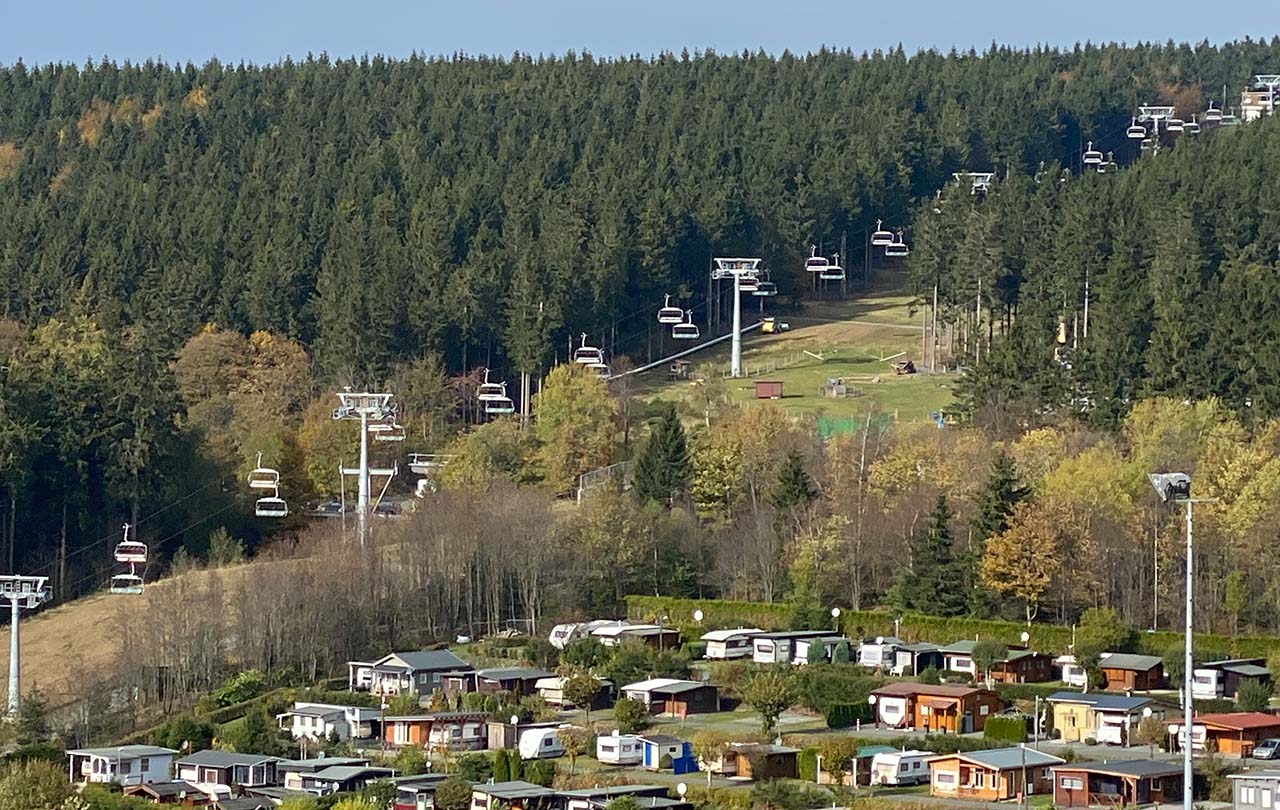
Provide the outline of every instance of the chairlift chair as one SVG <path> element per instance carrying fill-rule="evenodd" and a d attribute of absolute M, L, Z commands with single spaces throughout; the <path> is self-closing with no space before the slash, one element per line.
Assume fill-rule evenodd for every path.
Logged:
<path fill-rule="evenodd" d="M 893 243 L 894 239 L 894 234 L 890 231 L 883 229 L 882 224 L 882 220 L 877 220 L 877 226 L 871 237 L 871 245 L 879 247 L 885 247 Z"/>
<path fill-rule="evenodd" d="M 505 383 L 503 383 L 503 395 L 498 399 L 486 401 L 484 404 L 484 412 L 488 415 L 501 415 L 514 413 L 514 404 L 510 397 L 505 394 Z"/>
<path fill-rule="evenodd" d="M 134 595 L 141 595 L 144 591 L 144 583 L 142 577 L 132 572 L 130 573 L 123 573 L 114 575 L 111 579 L 109 591 L 113 594 Z"/>
<path fill-rule="evenodd" d="M 1153 148 L 1154 144 L 1154 140 L 1151 138 L 1145 138 L 1140 145 L 1140 149 L 1144 151 L 1149 151 Z"/>
<path fill-rule="evenodd" d="M 761 281 L 751 295 L 759 297 L 771 297 L 777 295 L 777 287 L 775 283 L 768 281 Z"/>
<path fill-rule="evenodd" d="M 1241 123 L 1240 119 L 1233 113 L 1226 113 L 1221 116 L 1219 120 L 1219 125 L 1224 127 L 1237 126 Z"/>
<path fill-rule="evenodd" d="M 611 369 L 607 364 L 601 363 L 589 365 L 587 368 L 595 373 L 597 377 L 603 380 L 607 380 L 611 375 Z"/>
<path fill-rule="evenodd" d="M 1109 174 L 1118 170 L 1118 165 L 1114 158 L 1114 153 L 1109 151 L 1107 154 L 1107 160 L 1097 167 L 1097 172 L 1101 174 Z"/>
<path fill-rule="evenodd" d="M 255 514 L 258 517 L 269 518 L 282 518 L 287 517 L 289 513 L 287 505 L 284 499 L 280 498 L 277 492 L 269 496 L 258 499 L 255 504 Z"/>
<path fill-rule="evenodd" d="M 903 240 L 901 232 L 899 232 L 896 237 L 894 242 L 889 245 L 885 246 L 884 253 L 885 257 L 906 257 L 909 253 L 909 248 Z"/>
<path fill-rule="evenodd" d="M 692 320 L 692 311 L 688 310 L 684 321 L 680 324 L 673 325 L 672 334 L 673 339 L 686 340 L 698 339 L 700 336 L 700 329 Z"/>
<path fill-rule="evenodd" d="M 1185 124 L 1182 118 L 1171 118 L 1166 123 L 1166 130 L 1171 133 L 1182 133 L 1184 130 Z"/>
<path fill-rule="evenodd" d="M 670 325 L 681 323 L 683 319 L 684 312 L 678 307 L 670 305 L 670 295 L 664 295 L 664 304 L 659 310 L 657 318 L 659 324 Z"/>
<path fill-rule="evenodd" d="M 1093 149 L 1093 142 L 1089 141 L 1086 149 L 1083 154 L 1082 161 L 1083 165 L 1088 166 L 1098 166 L 1102 164 L 1103 160 L 1103 155 L 1100 151 Z"/>
<path fill-rule="evenodd" d="M 1138 123 L 1137 119 L 1133 117 L 1131 125 L 1126 132 L 1128 138 L 1132 140 L 1141 140 L 1146 139 L 1148 135 L 1146 127 Z"/>
<path fill-rule="evenodd" d="M 746 275 L 744 274 L 739 276 L 738 285 L 739 292 L 744 293 L 753 294 L 758 290 L 759 282 L 757 277 L 753 275 Z"/>
<path fill-rule="evenodd" d="M 1196 115 L 1193 115 L 1191 121 L 1184 123 L 1184 130 L 1185 134 L 1198 134 L 1201 130 L 1201 126 L 1198 121 Z"/>
<path fill-rule="evenodd" d="M 272 468 L 267 468 L 262 466 L 262 455 L 260 451 L 257 455 L 256 467 L 250 472 L 248 480 L 249 487 L 253 489 L 271 489 L 277 487 L 279 483 L 279 472 Z"/>
<path fill-rule="evenodd" d="M 823 272 L 819 274 L 819 278 L 825 280 L 835 280 L 840 281 L 844 280 L 845 276 L 844 268 L 839 263 L 839 256 L 837 253 L 833 258 L 833 260 Z"/>
<path fill-rule="evenodd" d="M 481 383 L 478 389 L 478 401 L 483 402 L 498 399 L 504 396 L 504 383 L 490 382 L 489 377 L 490 370 L 487 367 L 484 371 L 484 382 Z"/>
<path fill-rule="evenodd" d="M 1209 106 L 1204 113 L 1206 123 L 1212 123 L 1214 124 L 1222 122 L 1223 114 L 1220 109 L 1214 107 L 1212 101 L 1210 101 Z"/>
<path fill-rule="evenodd" d="M 806 260 L 805 265 L 806 271 L 820 273 L 828 266 L 828 260 L 824 257 L 817 255 L 817 246 L 811 247 L 811 256 Z"/>
<path fill-rule="evenodd" d="M 374 438 L 378 441 L 389 442 L 400 442 L 405 440 L 406 434 L 404 427 L 398 424 L 392 424 L 388 430 L 377 433 Z"/>
<path fill-rule="evenodd" d="M 581 333 L 581 346 L 574 350 L 573 359 L 576 364 L 588 365 L 602 363 L 604 359 L 602 349 L 586 345 L 587 337 L 586 333 Z"/>

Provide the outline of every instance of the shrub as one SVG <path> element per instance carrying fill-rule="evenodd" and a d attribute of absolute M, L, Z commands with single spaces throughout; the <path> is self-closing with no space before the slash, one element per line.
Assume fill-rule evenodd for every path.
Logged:
<path fill-rule="evenodd" d="M 617 700 L 614 707 L 614 715 L 618 730 L 622 734 L 634 734 L 648 725 L 649 719 L 648 707 L 642 702 L 626 697 L 622 697 Z"/>
<path fill-rule="evenodd" d="M 539 759 L 523 763 L 523 780 L 544 787 L 551 787 L 555 778 L 556 769 L 553 760 Z"/>
<path fill-rule="evenodd" d="M 984 738 L 993 741 L 1013 743 L 1025 742 L 1027 738 L 1027 722 L 1025 716 L 1004 716 L 988 717 L 984 725 Z"/>
<path fill-rule="evenodd" d="M 457 764 L 457 775 L 471 782 L 476 783 L 487 781 L 493 774 L 493 762 L 487 755 L 476 753 L 466 753 L 458 757 Z"/>
<path fill-rule="evenodd" d="M 435 794 L 435 806 L 441 810 L 469 810 L 472 799 L 472 788 L 471 783 L 461 776 L 452 776 L 442 781 L 437 787 Z"/>
<path fill-rule="evenodd" d="M 1272 695 L 1272 685 L 1256 680 L 1246 680 L 1240 685 L 1238 706 L 1241 711 L 1260 712 L 1268 709 Z"/>
<path fill-rule="evenodd" d="M 265 691 L 265 680 L 261 672 L 255 669 L 249 669 L 236 674 L 229 678 L 220 686 L 210 693 L 210 697 L 216 707 L 225 707 L 244 702 L 260 695 Z"/>
<path fill-rule="evenodd" d="M 690 641 L 684 645 L 684 651 L 687 657 L 691 660 L 699 660 L 705 657 L 707 643 L 700 641 Z"/>
<path fill-rule="evenodd" d="M 920 684 L 940 685 L 941 681 L 939 670 L 935 667 L 931 665 L 923 670 L 916 679 Z"/>
<path fill-rule="evenodd" d="M 798 756 L 798 774 L 800 780 L 813 782 L 817 780 L 817 748 L 808 747 L 801 750 Z"/>
<path fill-rule="evenodd" d="M 845 728 L 854 726 L 859 720 L 869 722 L 874 719 L 873 708 L 865 702 L 860 703 L 842 703 L 830 705 L 825 713 L 825 718 L 829 728 Z"/>

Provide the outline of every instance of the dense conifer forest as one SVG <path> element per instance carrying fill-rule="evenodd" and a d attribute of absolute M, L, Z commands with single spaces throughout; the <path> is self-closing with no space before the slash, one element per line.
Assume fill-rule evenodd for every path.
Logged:
<path fill-rule="evenodd" d="M 131 518 L 165 555 L 184 545 L 199 552 L 215 524 L 252 538 L 235 488 L 260 449 L 301 492 L 323 496 L 341 438 L 327 418 L 332 386 L 388 384 L 398 393 L 418 449 L 438 449 L 467 417 L 455 378 L 481 367 L 543 373 L 581 331 L 618 356 L 649 351 L 654 308 L 668 292 L 705 322 L 710 255 L 763 255 L 783 293 L 803 299 L 808 281 L 799 266 L 810 245 L 859 244 L 878 219 L 903 227 L 915 250 L 901 271 L 926 302 L 936 282 L 950 359 L 970 368 L 964 405 L 986 424 L 1023 426 L 1066 410 L 1115 425 L 1138 397 L 1161 393 L 1190 398 L 1220 395 L 1232 409 L 1270 416 L 1280 405 L 1274 349 L 1275 253 L 1280 231 L 1271 122 L 1203 135 L 1142 162 L 1123 132 L 1139 103 L 1168 103 L 1190 113 L 1280 63 L 1280 41 L 1216 45 L 1082 46 L 1069 51 L 993 48 L 983 53 L 665 54 L 654 59 L 572 56 L 333 61 L 324 56 L 272 65 L 13 65 L 0 69 L 0 385 L 0 496 L 6 565 L 53 573 L 62 594 L 98 586 L 118 524 Z M 1080 152 L 1089 140 L 1127 167 L 1112 176 L 1081 175 Z M 948 183 L 958 170 L 996 171 L 999 181 L 983 201 Z"/>

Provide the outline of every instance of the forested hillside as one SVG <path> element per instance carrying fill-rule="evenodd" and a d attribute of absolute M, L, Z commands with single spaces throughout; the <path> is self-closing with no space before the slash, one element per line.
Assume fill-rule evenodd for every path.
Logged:
<path fill-rule="evenodd" d="M 1280 414 L 1280 129 L 1272 119 L 1177 140 L 1177 147 L 1110 176 L 1088 173 L 1064 183 L 1014 176 L 997 183 L 984 200 L 953 190 L 917 210 L 912 273 L 923 292 L 938 284 L 940 320 L 952 327 L 943 335 L 957 362 L 976 366 L 969 378 L 969 405 L 985 423 L 1028 424 L 1054 413 L 1083 412 L 1103 425 L 1114 425 L 1138 399 L 1157 394 L 1200 400 L 1216 397 L 1254 421 Z"/>
<path fill-rule="evenodd" d="M 1076 168 L 1086 140 L 1128 162 L 1123 131 L 1136 104 L 1161 100 L 1195 109 L 1218 88 L 1280 64 L 1280 41 L 1206 46 L 1083 47 L 1069 52 L 996 48 L 982 54 L 664 55 L 653 60 L 531 57 L 287 62 L 267 67 L 86 64 L 0 68 L 0 400 L 0 495 L 7 567 L 54 574 L 61 595 L 99 586 L 122 521 L 141 521 L 140 536 L 163 550 L 200 549 L 219 524 L 253 541 L 242 477 L 259 450 L 284 473 L 290 497 L 328 496 L 351 437 L 328 420 L 335 385 L 388 385 L 398 396 L 411 439 L 402 450 L 438 449 L 469 423 L 475 370 L 544 372 L 577 332 L 588 331 L 615 356 L 645 353 L 662 293 L 673 292 L 703 320 L 710 255 L 763 255 L 783 293 L 801 294 L 808 283 L 798 264 L 812 242 L 857 244 L 877 219 L 908 228 L 921 293 L 941 277 L 944 303 L 961 336 L 970 274 L 983 291 L 987 338 L 955 347 L 958 360 L 971 348 L 977 404 L 1095 402 L 1116 417 L 1134 397 L 1150 391 L 1220 392 L 1234 404 L 1264 367 L 1267 342 L 1266 322 L 1205 305 L 1220 295 L 1266 314 L 1269 252 L 1245 248 L 1272 243 L 1264 125 L 1206 138 L 1113 177 L 1037 185 L 1029 177 L 1039 166 Z M 478 469 L 561 489 L 582 467 L 618 459 L 624 452 L 606 426 L 581 447 L 563 439 L 570 407 L 522 437 L 506 424 L 472 442 L 503 439 Z M 1067 377 L 1048 367 L 1045 332 L 1076 305 L 1068 294 L 1097 258 L 1092 336 Z M 997 170 L 1004 178 L 984 204 L 944 196 L 936 224 L 927 201 L 960 169 Z M 1147 256 L 1171 278 L 1203 270 L 1195 296 L 1148 283 Z M 1234 330 L 1222 349 L 1202 350 L 1203 309 Z M 1027 333 L 1025 348 L 996 332 Z M 1280 400 L 1255 392 L 1256 409 Z"/>

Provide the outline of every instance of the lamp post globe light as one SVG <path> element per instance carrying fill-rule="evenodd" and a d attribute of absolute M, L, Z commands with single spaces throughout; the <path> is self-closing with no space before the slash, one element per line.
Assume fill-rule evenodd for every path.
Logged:
<path fill-rule="evenodd" d="M 1188 474 L 1179 472 L 1149 474 L 1148 478 L 1162 503 L 1173 505 L 1183 505 L 1185 509 L 1186 540 L 1185 545 L 1185 577 L 1184 676 L 1182 689 L 1183 721 L 1179 730 L 1182 736 L 1183 760 L 1183 810 L 1193 810 L 1192 726 L 1193 706 L 1192 690 L 1193 678 L 1193 557 L 1193 503 L 1211 502 L 1217 499 L 1192 499 L 1191 494 L 1191 479 Z"/>

